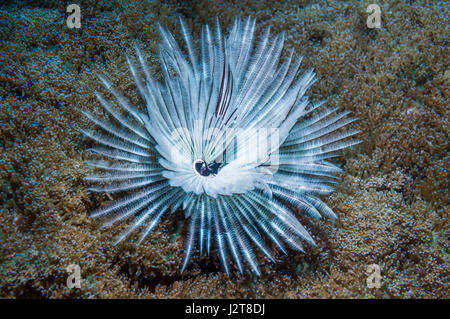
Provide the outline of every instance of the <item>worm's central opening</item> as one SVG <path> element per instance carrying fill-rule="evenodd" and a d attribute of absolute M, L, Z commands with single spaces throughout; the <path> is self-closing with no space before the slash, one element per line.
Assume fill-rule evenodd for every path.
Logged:
<path fill-rule="evenodd" d="M 193 166 L 195 172 L 199 175 L 205 177 L 217 174 L 219 170 L 220 164 L 215 162 L 215 161 L 212 163 L 208 165 L 204 160 L 199 159 L 194 161 Z"/>

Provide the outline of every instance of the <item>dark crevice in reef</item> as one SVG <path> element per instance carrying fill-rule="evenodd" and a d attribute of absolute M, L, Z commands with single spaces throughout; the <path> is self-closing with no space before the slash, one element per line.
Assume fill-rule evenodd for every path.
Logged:
<path fill-rule="evenodd" d="M 117 255 L 111 264 L 111 268 L 115 265 L 119 265 L 119 273 L 130 279 L 131 284 L 137 283 L 139 288 L 148 288 L 150 292 L 155 292 L 156 286 L 169 286 L 178 281 L 184 281 L 192 279 L 202 275 L 216 274 L 223 271 L 217 258 L 218 252 L 211 246 L 210 258 L 206 258 L 205 254 L 199 258 L 197 249 L 193 252 L 194 258 L 182 274 L 181 270 L 171 274 L 160 269 L 157 265 L 137 268 L 130 258 L 124 260 Z M 161 222 L 163 223 L 167 220 L 170 220 L 166 231 L 173 235 L 172 240 L 178 237 L 183 241 L 183 248 L 188 234 L 189 223 L 186 223 L 184 213 L 181 209 L 177 209 L 173 214 L 166 215 Z"/>
<path fill-rule="evenodd" d="M 27 282 L 19 287 L 16 288 L 16 291 L 20 292 L 16 295 L 17 300 L 18 299 L 41 299 L 44 297 L 43 296 L 39 290 L 33 285 L 33 281 L 32 280 Z"/>
<path fill-rule="evenodd" d="M 199 275 L 215 274 L 221 271 L 219 264 L 203 259 L 196 265 L 201 269 L 198 275 L 186 275 L 179 273 L 172 275 L 165 274 L 164 271 L 155 266 L 147 267 L 137 270 L 134 269 L 130 260 L 121 263 L 121 266 L 119 272 L 131 280 L 131 284 L 137 283 L 139 288 L 147 287 L 151 292 L 155 292 L 156 287 L 160 285 L 163 286 L 169 286 L 178 281 L 184 281 L 194 279 Z M 190 266 L 184 272 L 189 273 Z M 116 261 L 114 264 L 119 262 Z"/>
<path fill-rule="evenodd" d="M 170 285 L 177 281 L 182 279 L 182 277 L 178 275 L 174 276 L 166 275 L 159 268 L 155 266 L 142 269 L 138 271 L 133 271 L 130 266 L 130 262 L 125 262 L 120 269 L 120 272 L 130 279 L 131 283 L 133 284 L 137 282 L 139 288 L 147 287 L 151 292 L 155 291 L 156 286 L 161 285 Z"/>

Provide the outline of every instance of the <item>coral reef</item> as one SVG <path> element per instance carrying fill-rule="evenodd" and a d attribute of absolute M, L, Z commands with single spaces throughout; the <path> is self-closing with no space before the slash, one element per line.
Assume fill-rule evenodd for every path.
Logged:
<path fill-rule="evenodd" d="M 448 175 L 449 161 L 449 62 L 448 42 L 449 7 L 438 1 L 380 1 L 383 25 L 379 30 L 366 27 L 368 1 L 307 0 L 303 1 L 212 1 L 81 1 L 82 29 L 68 29 L 65 23 L 67 1 L 9 1 L 2 3 L 0 23 L 0 174 L 2 188 L 0 219 L 0 298 L 218 298 L 222 297 L 277 298 L 449 298 L 449 179 Z M 298 216 L 317 243 L 317 247 L 306 247 L 306 253 L 276 254 L 276 264 L 260 256 L 262 277 L 240 276 L 235 268 L 229 277 L 222 272 L 218 258 L 199 257 L 194 251 L 192 263 L 183 274 L 178 273 L 182 264 L 187 230 L 181 214 L 166 218 L 139 247 L 131 241 L 113 247 L 114 239 L 127 225 L 103 229 L 87 216 L 94 208 L 110 201 L 108 196 L 90 193 L 83 178 L 90 171 L 85 163 L 87 142 L 77 130 L 86 125 L 80 110 L 100 113 L 93 91 L 99 89 L 97 74 L 111 74 L 120 91 L 140 104 L 125 58 L 138 43 L 151 65 L 155 60 L 159 38 L 156 22 L 177 31 L 177 16 L 182 15 L 196 35 L 202 23 L 213 23 L 218 11 L 222 26 L 229 26 L 236 15 L 256 17 L 259 31 L 271 24 L 275 32 L 287 31 L 286 46 L 304 57 L 303 68 L 315 67 L 319 80 L 309 91 L 311 101 L 329 97 L 328 106 L 352 111 L 360 120 L 352 125 L 362 131 L 361 138 L 364 142 L 354 149 L 345 151 L 338 162 L 347 172 L 337 190 L 326 202 L 340 217 L 335 221 L 314 221 Z M 77 263 L 81 269 L 81 288 L 68 289 L 66 266 Z M 367 287 L 367 267 L 372 264 L 381 266 L 381 287 Z M 153 71 L 157 77 L 160 71 L 154 66 Z"/>

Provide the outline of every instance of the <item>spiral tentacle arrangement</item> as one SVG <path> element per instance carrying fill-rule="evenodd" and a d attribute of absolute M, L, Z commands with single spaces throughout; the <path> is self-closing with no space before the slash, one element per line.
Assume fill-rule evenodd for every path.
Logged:
<path fill-rule="evenodd" d="M 227 36 L 223 36 L 218 22 L 213 32 L 208 25 L 203 26 L 200 39 L 195 47 L 186 23 L 180 20 L 185 47 L 181 48 L 169 31 L 160 27 L 162 42 L 158 48 L 163 79 L 162 83 L 156 81 L 141 51 L 136 47 L 136 58 L 126 58 L 145 107 L 138 107 L 114 88 L 105 77 L 100 76 L 101 81 L 117 102 L 115 106 L 101 94 L 96 92 L 98 100 L 109 115 L 105 120 L 87 112 L 83 112 L 100 130 L 81 130 L 87 136 L 97 143 L 90 151 L 101 155 L 103 159 L 88 161 L 99 173 L 86 178 L 96 184 L 91 191 L 112 193 L 128 191 L 126 195 L 93 212 L 92 217 L 101 218 L 106 226 L 128 218 L 134 218 L 130 226 L 116 241 L 121 241 L 139 228 L 144 228 L 139 243 L 153 230 L 164 214 L 182 208 L 189 226 L 185 258 L 182 270 L 186 267 L 196 244 L 201 255 L 216 247 L 225 271 L 229 272 L 231 258 L 242 274 L 245 264 L 256 274 L 260 274 L 255 249 L 262 251 L 269 259 L 273 260 L 271 244 L 287 254 L 286 245 L 303 252 L 302 240 L 315 246 L 313 239 L 299 221 L 294 210 L 313 218 L 319 218 L 323 215 L 333 219 L 337 216 L 318 196 L 331 193 L 341 170 L 329 161 L 340 150 L 360 142 L 352 138 L 358 130 L 339 130 L 355 120 L 336 108 L 326 109 L 323 102 L 312 105 L 304 94 L 315 80 L 315 73 L 310 69 L 301 74 L 300 67 L 301 58 L 296 60 L 293 49 L 282 59 L 284 34 L 272 36 L 268 27 L 257 40 L 255 36 L 255 19 L 236 19 Z"/>

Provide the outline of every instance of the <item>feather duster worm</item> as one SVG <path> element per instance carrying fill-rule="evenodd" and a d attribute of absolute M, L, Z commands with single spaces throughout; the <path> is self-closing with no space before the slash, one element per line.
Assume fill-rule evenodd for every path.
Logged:
<path fill-rule="evenodd" d="M 337 156 L 335 152 L 360 142 L 351 138 L 357 131 L 336 132 L 355 119 L 346 117 L 350 112 L 337 113 L 337 108 L 318 110 L 324 103 L 310 104 L 304 93 L 314 83 L 315 74 L 311 69 L 300 75 L 300 59 L 295 59 L 293 50 L 281 62 L 284 34 L 271 36 L 269 27 L 256 42 L 255 36 L 255 19 L 236 19 L 228 35 L 224 37 L 218 22 L 213 32 L 207 24 L 203 27 L 198 49 L 194 46 L 187 25 L 180 21 L 187 54 L 182 51 L 170 32 L 160 27 L 162 42 L 158 48 L 164 83 L 155 81 L 141 52 L 136 47 L 137 59 L 126 58 L 137 88 L 145 103 L 145 108 L 137 108 L 102 76 L 101 81 L 120 106 L 120 111 L 98 92 L 96 97 L 112 119 L 104 120 L 85 112 L 86 117 L 102 130 L 83 130 L 84 134 L 98 143 L 91 151 L 108 159 L 87 162 L 101 172 L 97 175 L 89 176 L 88 180 L 98 183 L 91 190 L 97 192 L 118 192 L 129 191 L 127 195 L 92 213 L 93 218 L 102 218 L 107 226 L 133 216 L 132 225 L 117 239 L 118 243 L 140 227 L 144 228 L 139 243 L 155 228 L 164 213 L 182 208 L 190 224 L 183 270 L 192 255 L 194 245 L 198 245 L 200 254 L 209 253 L 212 245 L 216 247 L 225 271 L 229 273 L 229 259 L 233 259 L 242 274 L 245 262 L 254 273 L 260 274 L 254 248 L 259 249 L 273 261 L 268 240 L 286 254 L 286 244 L 302 252 L 302 240 L 314 246 L 314 241 L 290 209 L 294 206 L 310 217 L 319 218 L 323 215 L 335 219 L 336 215 L 318 196 L 331 193 L 340 169 L 327 160 Z"/>

